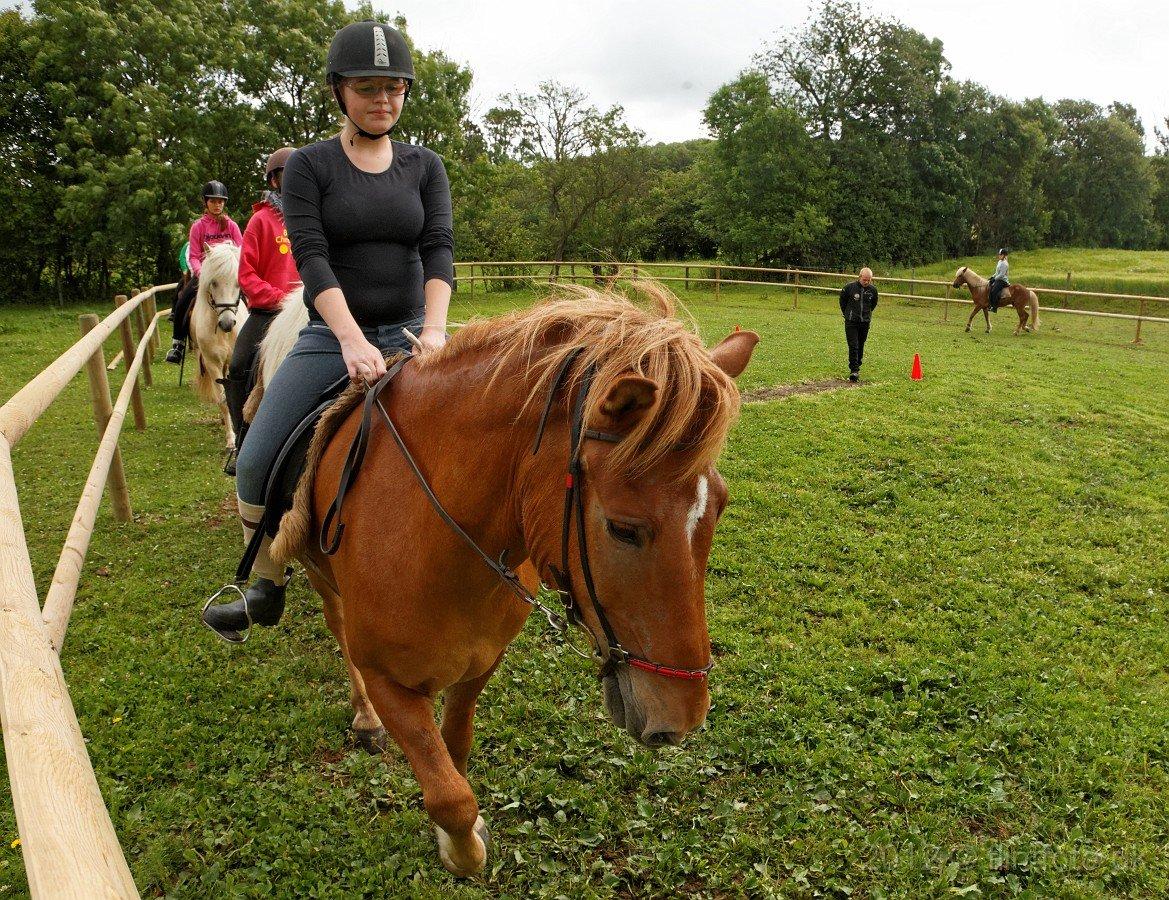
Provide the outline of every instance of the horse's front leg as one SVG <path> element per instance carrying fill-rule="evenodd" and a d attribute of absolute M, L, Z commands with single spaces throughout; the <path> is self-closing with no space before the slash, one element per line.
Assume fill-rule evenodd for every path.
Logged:
<path fill-rule="evenodd" d="M 977 314 L 979 310 L 977 304 L 975 304 L 968 318 L 965 330 L 968 334 L 970 332 L 973 319 Z"/>
<path fill-rule="evenodd" d="M 473 719 L 477 704 L 478 697 L 502 658 L 502 654 L 484 675 L 466 682 L 453 685 L 445 691 L 443 711 L 441 723 L 441 733 L 453 763 L 458 771 L 465 777 L 467 773 L 467 765 L 473 738 Z"/>
<path fill-rule="evenodd" d="M 321 576 L 314 571 L 312 565 L 307 565 L 306 572 L 308 579 L 323 601 L 324 615 L 328 626 L 337 640 L 348 670 L 351 690 L 350 700 L 354 713 L 352 728 L 357 746 L 369 753 L 379 753 L 384 751 L 386 746 L 386 732 L 367 695 L 363 678 L 351 660 L 345 636 L 343 606 L 341 599 Z"/>
<path fill-rule="evenodd" d="M 218 373 L 214 381 L 216 403 L 219 407 L 226 437 L 226 450 L 235 450 L 236 437 L 226 399 L 226 395 L 222 381 L 226 376 L 226 367 L 220 364 L 217 368 Z"/>
<path fill-rule="evenodd" d="M 481 874 L 486 866 L 489 835 L 481 817 L 476 799 L 465 777 L 457 768 L 434 719 L 432 698 L 396 683 L 379 671 L 366 669 L 362 671 L 369 696 L 382 722 L 405 754 L 422 789 L 424 804 L 430 817 L 435 823 L 441 861 L 450 872 L 462 878 Z"/>

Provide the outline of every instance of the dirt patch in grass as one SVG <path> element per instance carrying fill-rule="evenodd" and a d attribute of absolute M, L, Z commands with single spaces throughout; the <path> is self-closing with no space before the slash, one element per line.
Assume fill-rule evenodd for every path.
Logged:
<path fill-rule="evenodd" d="M 855 383 L 842 379 L 827 379 L 818 381 L 761 388 L 746 392 L 742 396 L 743 403 L 760 402 L 786 398 L 794 395 L 819 393 L 844 389 L 849 389 L 862 386 L 860 382 Z"/>

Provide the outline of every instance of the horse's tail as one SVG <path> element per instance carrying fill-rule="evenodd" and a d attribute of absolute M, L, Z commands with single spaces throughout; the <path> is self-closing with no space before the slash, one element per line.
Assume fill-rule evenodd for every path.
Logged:
<path fill-rule="evenodd" d="M 303 288 L 297 288 L 285 297 L 280 312 L 270 325 L 260 346 L 255 385 L 246 402 L 243 411 L 245 421 L 251 422 L 258 408 L 264 392 L 264 385 L 270 382 L 280 364 L 291 350 L 301 329 L 308 323 L 308 312 L 303 300 Z"/>
<path fill-rule="evenodd" d="M 1039 304 L 1037 294 L 1032 290 L 1028 289 L 1028 301 L 1030 314 L 1031 318 L 1029 322 L 1032 332 L 1038 332 L 1039 328 Z"/>

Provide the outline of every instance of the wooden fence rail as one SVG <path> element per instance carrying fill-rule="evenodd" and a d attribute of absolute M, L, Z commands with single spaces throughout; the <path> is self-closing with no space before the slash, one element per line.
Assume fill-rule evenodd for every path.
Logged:
<path fill-rule="evenodd" d="M 121 393 L 104 427 L 102 438 L 56 570 L 43 612 L 38 599 L 17 494 L 11 450 L 84 365 L 94 359 L 104 375 L 103 343 L 146 303 L 151 311 L 156 293 L 177 287 L 173 284 L 148 289 L 121 303 L 109 316 L 89 329 L 78 342 L 0 407 L 0 716 L 13 802 L 32 897 L 138 897 L 137 891 L 99 789 L 62 672 L 58 652 L 64 636 L 101 497 L 115 455 L 122 424 L 138 389 L 139 375 L 155 345 L 153 338 L 162 312 L 140 321 L 138 347 L 123 352 L 129 364 Z M 90 386 L 96 404 L 102 390 Z"/>
<path fill-rule="evenodd" d="M 712 263 L 549 261 L 487 261 L 456 263 L 456 274 L 460 266 L 468 267 L 468 273 L 457 277 L 473 290 L 475 281 L 486 284 L 495 281 L 536 281 L 552 283 L 565 280 L 595 282 L 609 279 L 636 278 L 641 271 L 660 282 L 682 282 L 688 287 L 703 283 L 713 285 L 716 298 L 721 296 L 721 287 L 728 285 L 744 285 L 791 289 L 793 293 L 793 306 L 798 307 L 800 290 L 836 293 L 840 287 L 811 283 L 808 278 L 854 279 L 854 274 L 792 268 L 775 268 L 725 265 Z M 1061 307 L 1040 306 L 1040 312 L 1134 321 L 1136 326 L 1134 344 L 1142 344 L 1141 325 L 1148 322 L 1169 324 L 1169 316 L 1148 316 L 1148 303 L 1169 303 L 1169 297 L 1108 293 L 1032 287 L 1037 295 L 1051 294 L 1064 298 L 1075 296 L 1140 302 L 1139 313 L 1133 314 Z M 940 302 L 947 313 L 950 304 L 972 305 L 971 299 L 950 296 L 952 282 L 911 276 L 874 276 L 874 281 L 909 285 L 910 293 L 882 291 L 882 297 L 915 301 Z M 784 281 L 726 277 L 728 273 L 762 273 L 785 277 Z M 945 297 L 914 292 L 917 285 L 946 287 Z M 490 275 L 485 270 L 502 268 L 533 269 L 546 268 L 547 272 L 518 272 Z M 683 275 L 655 274 L 654 269 L 683 269 Z M 704 268 L 710 270 L 713 276 L 704 277 L 691 271 Z M 575 266 L 587 267 L 587 272 L 575 274 Z"/>

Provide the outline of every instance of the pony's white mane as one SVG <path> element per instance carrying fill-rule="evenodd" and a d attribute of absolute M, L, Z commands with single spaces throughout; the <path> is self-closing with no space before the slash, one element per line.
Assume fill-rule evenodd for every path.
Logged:
<path fill-rule="evenodd" d="M 259 360 L 260 374 L 259 382 L 263 384 L 270 383 L 279 365 L 291 350 L 300 331 L 308 323 L 308 311 L 303 300 L 303 287 L 298 287 L 287 294 L 282 302 L 281 312 L 270 325 L 261 344 Z"/>

